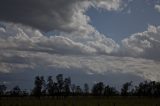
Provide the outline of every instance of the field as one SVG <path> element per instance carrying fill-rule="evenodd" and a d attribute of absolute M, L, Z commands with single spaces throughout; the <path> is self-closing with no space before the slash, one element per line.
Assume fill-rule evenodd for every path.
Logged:
<path fill-rule="evenodd" d="M 57 99 L 49 98 L 47 97 L 38 99 L 29 97 L 27 98 L 14 98 L 8 97 L 10 98 L 1 98 L 0 102 L 0 106 L 160 106 L 160 98 L 150 98 L 140 97 L 142 98 L 134 97 L 101 97 L 70 97 L 63 99 Z"/>

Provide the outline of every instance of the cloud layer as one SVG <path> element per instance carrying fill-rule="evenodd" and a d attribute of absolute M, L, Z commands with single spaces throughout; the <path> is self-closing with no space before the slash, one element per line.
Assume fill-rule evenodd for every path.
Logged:
<path fill-rule="evenodd" d="M 149 26 L 148 30 L 144 32 L 134 34 L 130 37 L 123 40 L 123 46 L 118 49 L 117 48 L 118 45 L 111 39 L 105 37 L 102 39 L 98 38 L 103 36 L 94 37 L 98 40 L 89 40 L 89 38 L 83 39 L 83 40 L 77 37 L 77 39 L 70 39 L 70 35 L 61 33 L 59 36 L 51 36 L 47 37 L 38 30 L 33 29 L 28 27 L 17 24 L 7 23 L 3 23 L 0 33 L 1 37 L 0 38 L 0 68 L 1 66 L 0 72 L 5 73 L 10 73 L 16 71 L 22 71 L 28 69 L 37 70 L 39 66 L 47 70 L 51 68 L 56 69 L 65 69 L 69 70 L 78 69 L 90 74 L 105 74 L 106 72 L 125 73 L 129 73 L 140 76 L 140 77 L 151 80 L 159 80 L 160 73 L 159 75 L 160 62 L 153 56 L 159 56 L 159 49 L 154 47 L 159 44 L 159 27 Z M 119 57 L 121 52 L 122 48 L 125 55 L 123 57 Z M 98 46 L 97 47 L 98 43 L 105 46 Z M 147 53 L 152 53 L 153 55 L 147 55 Z M 102 52 L 102 50 L 107 50 L 106 52 Z M 154 54 L 153 50 L 156 50 L 155 54 Z M 91 43 L 85 43 L 89 41 Z M 96 45 L 94 47 L 92 43 Z M 102 53 L 108 53 L 103 55 Z M 107 56 L 109 55 L 115 55 L 113 56 Z M 131 57 L 125 57 L 129 55 Z M 137 58 L 132 58 L 136 56 Z M 143 57 L 139 59 L 138 57 Z M 132 51 L 132 53 L 129 52 Z"/>
<path fill-rule="evenodd" d="M 160 56 L 159 54 L 160 54 L 160 26 L 156 27 L 151 25 L 149 25 L 147 31 L 142 32 L 138 33 L 136 33 L 132 35 L 128 38 L 125 38 L 122 42 L 125 49 L 125 52 L 129 53 L 128 54 L 128 55 L 136 57 L 141 57 L 155 60 L 159 60 Z"/>
<path fill-rule="evenodd" d="M 0 0 L 0 20 L 4 22 L 0 22 L 0 73 L 10 73 L 15 71 L 19 71 L 27 69 L 37 70 L 39 66 L 47 70 L 51 68 L 56 69 L 67 69 L 69 70 L 78 69 L 90 74 L 103 74 L 107 72 L 124 73 L 129 73 L 137 75 L 146 79 L 155 80 L 160 80 L 160 74 L 159 72 L 160 64 L 159 60 L 160 56 L 160 36 L 160 27 L 156 27 L 150 25 L 146 31 L 134 34 L 129 37 L 122 40 L 122 47 L 113 40 L 98 32 L 93 26 L 89 24 L 90 18 L 85 13 L 87 9 L 91 7 L 104 9 L 108 11 L 121 11 L 125 5 L 121 0 L 89 0 L 85 1 L 79 0 L 45 0 L 47 1 L 39 0 L 11 0 Z M 53 30 L 58 32 L 58 34 L 51 33 L 53 34 L 48 35 L 44 32 L 49 30 Z"/>
<path fill-rule="evenodd" d="M 44 53 L 40 52 L 16 51 L 4 51 L 2 52 L 1 53 L 1 65 L 0 63 L 1 68 L 0 72 L 6 73 L 22 71 L 26 69 L 37 70 L 41 67 L 46 70 L 53 70 L 57 69 L 66 70 L 71 70 L 73 71 L 80 70 L 83 72 L 90 74 L 104 74 L 108 72 L 115 73 L 123 73 L 136 75 L 141 77 L 145 79 L 152 80 L 160 81 L 159 75 L 160 76 L 159 70 L 160 66 L 160 62 L 157 62 L 153 60 L 142 59 L 127 57 L 120 57 L 108 56 L 104 55 L 90 56 L 81 55 L 79 56 L 75 55 L 69 56 L 71 55 L 60 55 Z"/>
<path fill-rule="evenodd" d="M 102 8 L 109 11 L 116 10 L 120 10 L 122 4 L 122 0 L 66 0 L 39 0 L 11 0 L 13 1 L 7 0 L 1 0 L 0 3 L 0 7 L 1 7 L 0 11 L 1 17 L 0 15 L 0 20 L 5 21 L 13 22 L 31 26 L 45 31 L 52 30 L 61 30 L 71 32 L 77 30 L 83 32 L 89 31 L 94 29 L 89 25 L 88 26 L 89 17 L 84 14 L 89 7 L 91 7 Z"/>
<path fill-rule="evenodd" d="M 39 31 L 31 28 L 20 25 L 9 23 L 3 23 L 3 26 L 5 26 L 5 27 L 1 27 L 0 34 L 0 49 L 9 49 L 7 50 L 14 49 L 24 51 L 41 51 L 60 54 L 108 54 L 115 51 L 119 47 L 112 39 L 108 38 L 101 34 L 100 35 L 97 31 L 97 34 L 80 36 L 73 35 L 73 33 L 61 33 L 60 35 L 56 36 L 57 35 L 51 36 L 46 36 Z"/>

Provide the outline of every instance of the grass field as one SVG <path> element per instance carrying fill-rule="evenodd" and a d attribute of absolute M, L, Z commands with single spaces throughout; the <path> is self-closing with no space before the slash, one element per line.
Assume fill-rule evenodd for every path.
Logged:
<path fill-rule="evenodd" d="M 109 97 L 111 98 L 103 97 L 69 97 L 64 99 L 60 99 L 44 98 L 39 99 L 33 98 L 29 97 L 31 98 L 1 98 L 0 102 L 0 106 L 160 106 L 160 98 L 148 98 L 128 97 Z"/>

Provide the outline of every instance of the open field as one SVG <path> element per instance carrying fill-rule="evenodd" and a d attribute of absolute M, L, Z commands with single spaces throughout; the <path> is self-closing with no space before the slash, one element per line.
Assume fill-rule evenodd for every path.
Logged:
<path fill-rule="evenodd" d="M 31 97 L 27 98 L 14 98 L 8 97 L 10 98 L 2 98 L 0 101 L 0 106 L 160 106 L 160 98 L 148 98 L 140 97 L 142 98 L 134 97 L 112 97 L 108 98 L 106 97 L 70 97 L 63 99 L 59 99 L 45 98 L 44 97 L 40 99 L 32 98 Z"/>

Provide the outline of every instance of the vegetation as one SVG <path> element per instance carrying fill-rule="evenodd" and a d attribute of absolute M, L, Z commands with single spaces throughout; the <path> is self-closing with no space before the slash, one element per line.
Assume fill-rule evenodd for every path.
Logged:
<path fill-rule="evenodd" d="M 0 101 L 0 106 L 160 106 L 160 99 L 156 98 L 150 98 L 142 97 L 144 98 L 130 97 L 92 97 L 94 96 L 90 97 L 79 97 L 75 96 L 77 97 L 71 97 L 63 98 L 58 98 L 42 97 L 39 99 L 37 99 L 33 97 L 28 97 L 18 98 L 14 97 L 4 98 L 1 100 Z"/>
<path fill-rule="evenodd" d="M 133 86 L 132 81 L 131 82 L 127 82 L 122 85 L 121 91 L 116 90 L 116 88 L 106 85 L 102 82 L 99 82 L 93 85 L 94 86 L 90 89 L 88 84 L 86 82 L 83 87 L 82 89 L 81 86 L 73 84 L 72 85 L 71 79 L 70 77 L 66 78 L 63 77 L 63 74 L 58 74 L 56 77 L 56 81 L 53 81 L 53 80 L 52 76 L 49 76 L 45 82 L 45 80 L 43 76 L 36 76 L 34 82 L 34 87 L 32 91 L 30 92 L 25 91 L 21 90 L 19 86 L 15 86 L 14 88 L 9 91 L 7 91 L 7 87 L 4 85 L 0 85 L 0 97 L 7 96 L 17 97 L 20 96 L 34 96 L 38 98 L 42 97 L 43 96 L 56 97 L 79 96 L 137 96 L 141 97 L 145 96 L 152 97 L 160 97 L 160 82 L 152 81 L 145 81 L 138 84 L 140 85 L 136 86 Z"/>
<path fill-rule="evenodd" d="M 34 87 L 31 92 L 27 92 L 26 90 L 21 90 L 19 86 L 15 86 L 13 89 L 9 90 L 6 89 L 8 88 L 4 85 L 0 85 L 0 106 L 31 106 L 35 105 L 44 106 L 54 106 L 52 105 L 59 106 L 109 106 L 130 106 L 128 105 L 135 106 L 156 106 L 160 105 L 159 99 L 160 95 L 160 82 L 150 81 L 146 81 L 142 82 L 137 86 L 133 86 L 132 81 L 130 82 L 126 82 L 122 87 L 120 91 L 116 90 L 116 88 L 106 85 L 102 82 L 99 82 L 95 84 L 90 89 L 89 84 L 85 83 L 82 89 L 79 85 L 72 84 L 71 79 L 70 77 L 66 78 L 63 77 L 63 74 L 60 74 L 56 76 L 56 80 L 54 82 L 52 76 L 49 76 L 46 81 L 43 76 L 36 76 L 34 82 Z"/>

